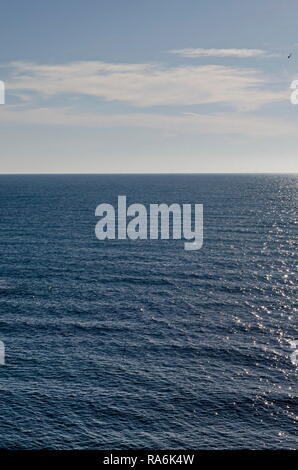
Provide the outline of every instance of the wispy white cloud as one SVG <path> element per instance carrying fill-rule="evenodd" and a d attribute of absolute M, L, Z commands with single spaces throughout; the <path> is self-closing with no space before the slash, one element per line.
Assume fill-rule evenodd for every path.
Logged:
<path fill-rule="evenodd" d="M 209 65 L 170 67 L 148 64 L 117 64 L 94 61 L 88 61 L 54 65 L 40 65 L 31 63 L 17 62 L 6 64 L 12 73 L 7 82 L 7 90 L 14 93 L 24 93 L 29 91 L 44 97 L 69 94 L 80 96 L 86 95 L 103 98 L 108 101 L 118 101 L 140 108 L 159 106 L 181 106 L 205 104 L 222 104 L 242 111 L 258 109 L 266 104 L 288 99 L 287 90 L 272 90 L 270 86 L 270 79 L 259 71 L 253 69 L 218 65 Z"/>
<path fill-rule="evenodd" d="M 240 58 L 263 57 L 276 57 L 280 55 L 278 54 L 269 52 L 265 50 L 260 49 L 230 48 L 223 49 L 219 48 L 186 48 L 182 49 L 171 50 L 167 52 L 178 55 L 182 57 L 194 58 L 199 57 L 231 57 Z"/>
<path fill-rule="evenodd" d="M 24 125 L 29 124 L 99 128 L 147 128 L 168 131 L 201 134 L 235 134 L 253 136 L 265 136 L 296 135 L 296 124 L 279 118 L 262 117 L 245 111 L 257 110 L 264 105 L 288 99 L 288 89 L 272 90 L 270 77 L 255 69 L 215 65 L 169 67 L 153 64 L 116 64 L 97 61 L 88 61 L 53 65 L 41 65 L 32 63 L 16 62 L 5 64 L 11 76 L 7 81 L 7 90 L 22 100 L 21 104 L 7 105 L 0 108 L 0 121 Z M 89 96 L 128 104 L 135 108 L 123 113 L 105 114 L 81 109 L 79 104 L 67 108 L 65 98 L 68 94 L 79 97 Z M 227 105 L 227 112 L 183 113 L 183 106 L 201 104 Z M 43 106 L 38 98 L 59 97 L 60 105 L 53 105 Z M 154 112 L 154 106 L 168 106 L 168 113 Z M 141 108 L 151 108 L 141 113 Z M 182 108 L 179 113 L 177 106 Z M 223 107 L 213 108 L 219 110 Z"/>

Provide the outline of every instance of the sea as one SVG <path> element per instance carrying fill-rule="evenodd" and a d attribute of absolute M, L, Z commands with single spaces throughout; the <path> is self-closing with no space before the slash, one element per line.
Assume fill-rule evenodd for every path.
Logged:
<path fill-rule="evenodd" d="M 298 176 L 294 174 L 269 175 L 189 174 L 133 175 L 0 175 L 0 339 L 5 346 L 5 364 L 0 366 L 0 449 L 298 449 L 298 368 L 295 362 L 295 340 L 298 346 L 297 293 Z M 204 204 L 204 241 L 201 250 L 185 251 L 183 240 L 98 240 L 95 235 L 95 208 L 103 202 L 116 207 L 118 195 L 126 195 L 128 203 Z"/>

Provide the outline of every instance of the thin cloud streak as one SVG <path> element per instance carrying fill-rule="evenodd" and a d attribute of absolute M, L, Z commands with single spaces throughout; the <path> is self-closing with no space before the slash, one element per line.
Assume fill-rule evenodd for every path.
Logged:
<path fill-rule="evenodd" d="M 275 118 L 259 117 L 237 113 L 216 113 L 212 114 L 184 113 L 177 115 L 151 114 L 147 113 L 123 114 L 99 114 L 91 112 L 81 112 L 72 107 L 25 109 L 18 110 L 18 105 L 0 109 L 0 122 L 11 123 L 22 125 L 34 125 L 66 126 L 86 128 L 142 128 L 153 129 L 178 133 L 226 135 L 267 136 L 271 137 L 282 136 L 297 136 L 297 123 Z"/>
<path fill-rule="evenodd" d="M 241 49 L 233 48 L 221 49 L 213 48 L 209 49 L 203 48 L 185 48 L 183 49 L 177 49 L 168 51 L 169 53 L 178 55 L 181 57 L 195 58 L 198 57 L 230 57 L 241 58 L 264 57 L 279 57 L 280 55 L 275 53 L 271 53 L 267 51 L 260 49 Z"/>

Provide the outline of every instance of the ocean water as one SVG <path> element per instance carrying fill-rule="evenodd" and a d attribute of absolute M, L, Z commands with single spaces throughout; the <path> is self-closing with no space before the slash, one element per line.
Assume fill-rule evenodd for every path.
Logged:
<path fill-rule="evenodd" d="M 0 447 L 12 449 L 170 449 L 298 448 L 298 408 L 297 367 L 290 361 L 290 340 L 298 340 L 297 305 L 297 199 L 298 177 L 294 175 L 92 175 L 2 176 L 0 181 L 0 338 L 6 345 L 6 365 L 0 367 Z M 129 203 L 204 203 L 204 245 L 200 251 L 184 251 L 182 241 L 98 241 L 95 236 L 95 207 L 102 202 L 117 204 L 117 195 L 126 195 Z"/>

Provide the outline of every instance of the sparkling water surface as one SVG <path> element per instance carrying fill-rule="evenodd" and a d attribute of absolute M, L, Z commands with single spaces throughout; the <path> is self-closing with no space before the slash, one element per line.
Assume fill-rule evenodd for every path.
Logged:
<path fill-rule="evenodd" d="M 298 448 L 298 406 L 297 368 L 291 361 L 291 341 L 298 340 L 297 305 L 297 202 L 298 176 L 292 175 L 1 175 L 0 183 L 0 338 L 6 345 L 6 365 L 0 367 L 0 447 L 12 449 L 165 449 Z M 95 207 L 106 201 L 117 207 L 117 195 L 126 195 L 129 203 L 204 203 L 204 245 L 200 251 L 185 251 L 181 240 L 133 241 L 98 241 L 95 236 Z"/>

